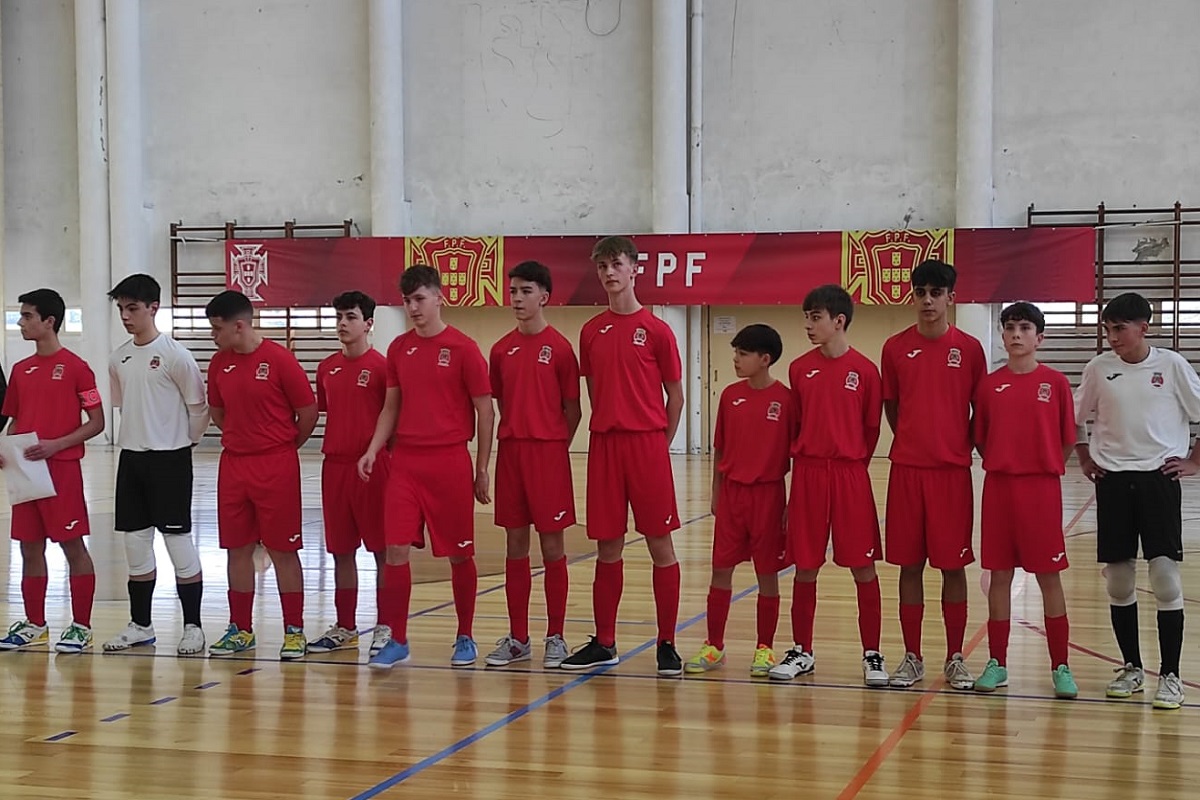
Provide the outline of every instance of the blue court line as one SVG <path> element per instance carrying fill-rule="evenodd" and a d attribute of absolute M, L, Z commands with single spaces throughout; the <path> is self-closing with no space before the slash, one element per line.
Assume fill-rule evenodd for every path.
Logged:
<path fill-rule="evenodd" d="M 237 675 L 247 675 L 261 670 L 261 668 L 249 668 L 238 672 Z"/>
<path fill-rule="evenodd" d="M 117 721 L 121 719 L 128 718 L 130 714 L 122 712 L 101 719 L 100 722 L 113 722 Z"/>
<path fill-rule="evenodd" d="M 220 685 L 220 681 L 211 681 L 194 687 L 195 690 L 200 691 L 209 689 Z"/>
<path fill-rule="evenodd" d="M 77 734 L 79 732 L 72 730 L 68 730 L 46 738 L 44 742 L 57 742 Z"/>
<path fill-rule="evenodd" d="M 163 705 L 178 699 L 177 697 L 173 696 L 166 696 L 150 702 L 150 705 Z"/>

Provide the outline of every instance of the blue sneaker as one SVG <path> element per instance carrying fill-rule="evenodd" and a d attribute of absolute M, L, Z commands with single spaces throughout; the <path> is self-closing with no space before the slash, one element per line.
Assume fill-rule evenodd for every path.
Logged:
<path fill-rule="evenodd" d="M 464 635 L 459 635 L 456 640 L 450 664 L 454 667 L 465 667 L 474 665 L 477 658 L 477 650 L 476 645 L 472 638 Z"/>
<path fill-rule="evenodd" d="M 368 667 L 374 669 L 390 669 L 395 665 L 407 662 L 410 657 L 410 646 L 406 643 L 399 643 L 390 639 L 377 653 L 369 658 Z"/>

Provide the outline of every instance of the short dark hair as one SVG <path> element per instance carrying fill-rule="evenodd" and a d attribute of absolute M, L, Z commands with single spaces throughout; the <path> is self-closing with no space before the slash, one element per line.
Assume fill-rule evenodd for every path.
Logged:
<path fill-rule="evenodd" d="M 954 290 L 957 278 L 957 272 L 953 266 L 940 260 L 934 259 L 927 259 L 919 264 L 911 271 L 910 280 L 912 286 L 931 286 L 944 288 L 950 291 Z"/>
<path fill-rule="evenodd" d="M 851 296 L 840 286 L 828 284 L 812 289 L 806 296 L 803 303 L 803 312 L 808 312 L 824 310 L 832 317 L 839 315 L 845 315 L 844 330 L 848 330 L 852 321 L 854 305 Z"/>
<path fill-rule="evenodd" d="M 1026 321 L 1034 324 L 1038 334 L 1045 333 L 1045 317 L 1042 311 L 1032 303 L 1022 301 L 1011 304 L 1002 310 L 999 319 L 1002 327 L 1011 321 Z"/>
<path fill-rule="evenodd" d="M 1152 318 L 1152 308 L 1148 300 L 1140 294 L 1130 292 L 1118 295 L 1106 304 L 1101 315 L 1101 322 L 1150 322 Z"/>
<path fill-rule="evenodd" d="M 126 277 L 116 284 L 108 294 L 109 299 L 115 301 L 122 299 L 138 301 L 142 302 L 148 306 L 161 301 L 161 286 L 152 276 L 142 273 L 138 273 Z"/>
<path fill-rule="evenodd" d="M 638 259 L 638 251 L 636 246 L 630 238 L 622 236 L 609 236 L 601 239 L 595 244 L 591 254 L 591 260 L 595 261 L 601 258 L 614 259 L 623 254 L 635 265 Z"/>
<path fill-rule="evenodd" d="M 57 291 L 47 288 L 40 288 L 18 296 L 18 300 L 20 304 L 33 306 L 43 321 L 51 317 L 55 320 L 53 328 L 55 333 L 59 332 L 63 323 L 65 315 L 65 303 L 62 297 Z"/>
<path fill-rule="evenodd" d="M 530 260 L 521 262 L 508 272 L 509 279 L 516 278 L 538 284 L 549 294 L 552 290 L 552 281 L 549 267 L 539 262 Z"/>
<path fill-rule="evenodd" d="M 738 331 L 731 342 L 731 347 L 748 352 L 770 356 L 770 366 L 778 363 L 782 355 L 783 349 L 781 337 L 775 329 L 767 325 L 755 323 L 747 326 Z"/>
<path fill-rule="evenodd" d="M 360 291 L 355 290 L 342 293 L 333 298 L 332 305 L 335 310 L 344 311 L 353 310 L 356 306 L 361 312 L 364 319 L 373 319 L 374 312 L 376 307 L 376 301 L 368 295 Z"/>
<path fill-rule="evenodd" d="M 440 275 L 437 270 L 430 266 L 423 264 L 417 264 L 407 268 L 400 277 L 400 290 L 403 295 L 408 295 L 422 288 L 429 288 L 440 292 L 442 285 Z"/>
<path fill-rule="evenodd" d="M 206 318 L 218 318 L 224 320 L 251 319 L 253 315 L 253 307 L 248 297 L 239 291 L 231 290 L 225 290 L 210 300 L 205 309 Z"/>

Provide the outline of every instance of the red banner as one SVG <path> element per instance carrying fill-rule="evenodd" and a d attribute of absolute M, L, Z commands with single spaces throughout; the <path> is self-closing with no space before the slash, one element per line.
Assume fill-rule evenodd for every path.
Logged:
<path fill-rule="evenodd" d="M 1085 302 L 1095 297 L 1095 242 L 1093 230 L 1076 228 L 959 229 L 656 235 L 638 235 L 640 274 L 636 284 L 639 301 L 649 305 L 801 304 L 808 290 L 829 282 L 844 286 L 860 304 L 906 304 L 910 298 L 910 270 L 930 256 L 954 264 L 958 271 L 957 303 L 984 303 L 1016 300 Z M 328 305 L 336 293 L 361 289 L 384 305 L 401 305 L 398 277 L 407 266 L 424 262 L 441 271 L 445 297 L 452 306 L 495 306 L 505 304 L 507 270 L 524 260 L 538 260 L 550 266 L 555 284 L 551 302 L 560 305 L 602 305 L 607 301 L 589 257 L 597 236 L 481 237 L 294 238 L 227 241 L 227 285 L 248 295 L 257 304 L 273 307 Z"/>

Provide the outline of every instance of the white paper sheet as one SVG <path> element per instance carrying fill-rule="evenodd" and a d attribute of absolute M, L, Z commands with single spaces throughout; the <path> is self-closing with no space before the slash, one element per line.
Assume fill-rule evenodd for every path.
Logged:
<path fill-rule="evenodd" d="M 3 471 L 10 504 L 14 505 L 34 500 L 57 496 L 51 479 L 46 461 L 31 461 L 25 458 L 24 450 L 38 443 L 37 433 L 20 434 L 0 436 L 0 456 L 4 461 Z"/>

